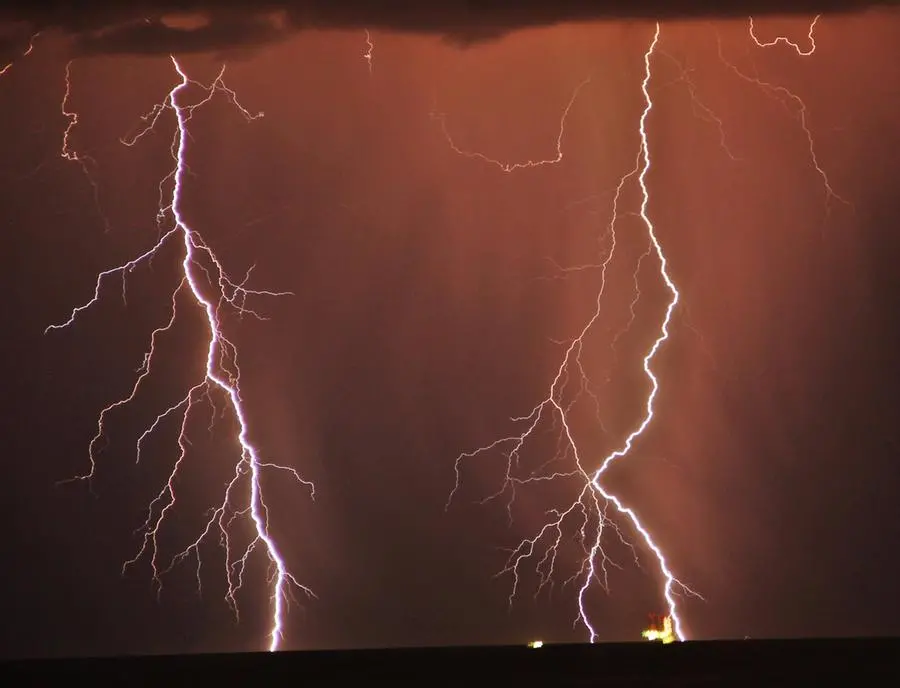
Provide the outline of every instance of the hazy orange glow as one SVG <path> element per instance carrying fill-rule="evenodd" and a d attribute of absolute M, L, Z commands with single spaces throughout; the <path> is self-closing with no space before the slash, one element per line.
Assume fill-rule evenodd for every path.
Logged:
<path fill-rule="evenodd" d="M 644 630 L 641 635 L 645 639 L 649 641 L 655 641 L 667 644 L 674 642 L 678 639 L 674 631 L 671 617 L 665 615 L 661 621 L 661 628 L 654 625 L 649 628 Z"/>
<path fill-rule="evenodd" d="M 462 49 L 433 38 L 366 31 L 307 32 L 257 50 L 177 56 L 184 73 L 208 85 L 228 61 L 225 79 L 248 108 L 266 115 L 250 124 L 224 99 L 211 101 L 192 116 L 181 212 L 236 277 L 253 267 L 251 284 L 294 295 L 265 302 L 263 323 L 229 314 L 221 321 L 241 354 L 241 399 L 254 448 L 316 483 L 314 504 L 278 477 L 264 483 L 272 533 L 290 571 L 319 598 L 287 606 L 285 647 L 508 642 L 584 640 L 583 626 L 573 630 L 584 551 L 577 525 L 564 529 L 556 558 L 531 561 L 509 606 L 511 579 L 501 575 L 510 548 L 541 530 L 549 510 L 567 508 L 584 483 L 566 479 L 523 485 L 484 505 L 509 477 L 502 452 L 464 463 L 452 508 L 444 512 L 457 455 L 511 434 L 513 422 L 546 396 L 565 350 L 595 310 L 616 188 L 639 152 L 644 59 L 655 25 L 631 21 L 531 29 Z M 653 423 L 602 482 L 638 513 L 677 576 L 706 599 L 677 598 L 686 634 L 693 638 L 831 633 L 868 623 L 857 601 L 837 602 L 825 620 L 804 621 L 857 574 L 843 567 L 868 555 L 842 556 L 884 518 L 861 520 L 874 488 L 844 469 L 891 455 L 893 335 L 882 321 L 894 283 L 878 261 L 898 245 L 894 233 L 900 26 L 894 13 L 818 19 L 811 55 L 808 18 L 713 21 L 663 22 L 649 80 L 647 209 L 680 295 L 666 343 L 652 363 L 660 383 Z M 140 117 L 180 82 L 168 58 L 123 56 L 69 59 L 59 38 L 51 35 L 1 76 L 0 96 L 10 177 L 3 200 L 16 238 L 6 294 L 36 282 L 34 298 L 16 310 L 15 359 L 23 371 L 40 370 L 40 395 L 22 397 L 46 428 L 22 430 L 21 446 L 54 458 L 21 466 L 38 486 L 82 472 L 99 411 L 130 390 L 150 331 L 165 319 L 181 256 L 164 252 L 128 277 L 128 306 L 123 308 L 117 283 L 76 329 L 40 341 L 35 334 L 91 296 L 95 275 L 144 251 L 157 239 L 158 184 L 171 168 L 172 121 L 132 148 L 118 143 L 144 128 Z M 134 554 L 133 531 L 171 469 L 173 432 L 147 442 L 139 468 L 129 452 L 159 405 L 171 405 L 170 386 L 194 379 L 206 348 L 204 321 L 194 318 L 172 333 L 156 379 L 140 402 L 107 418 L 108 442 L 98 460 L 98 501 L 71 495 L 47 527 L 48 550 L 75 561 L 72 586 L 101 591 L 110 613 L 146 597 L 151 570 L 135 570 L 122 584 L 118 566 Z M 608 264 L 600 315 L 580 354 L 591 387 L 567 417 L 589 471 L 618 448 L 643 417 L 649 387 L 642 360 L 657 337 L 669 296 L 641 218 L 641 188 L 634 182 L 621 189 L 615 260 Z M 249 567 L 240 627 L 219 607 L 228 587 L 203 563 L 204 598 L 196 598 L 194 566 L 172 569 L 159 605 L 147 608 L 143 641 L 161 649 L 257 648 L 269 625 L 266 566 Z M 609 528 L 604 573 L 585 595 L 600 640 L 635 639 L 644 610 L 662 605 L 660 572 L 627 521 L 617 519 L 624 543 Z M 221 435 L 208 430 L 213 410 L 189 428 L 191 457 L 178 484 L 186 509 L 159 541 L 164 556 L 183 551 L 233 473 L 235 421 L 216 416 Z M 523 481 L 558 455 L 559 428 L 547 428 L 522 455 L 516 475 Z M 96 637 L 127 645 L 124 621 L 106 620 Z M 669 617 L 642 637 L 669 643 L 676 633 Z M 21 505 L 23 523 L 43 522 L 44 500 Z M 191 618 L 180 639 L 165 634 L 175 618 Z M 168 17 L 172 26 L 196 27 L 199 17 Z M 842 571 L 808 583 L 808 569 Z M 571 454 L 552 465 L 571 471 Z"/>

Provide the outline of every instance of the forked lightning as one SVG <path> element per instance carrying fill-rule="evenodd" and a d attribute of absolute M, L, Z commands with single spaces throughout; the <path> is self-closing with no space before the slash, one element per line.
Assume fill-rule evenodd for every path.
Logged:
<path fill-rule="evenodd" d="M 666 606 L 664 638 L 684 640 L 687 636 L 679 604 L 681 594 L 700 596 L 676 578 L 663 551 L 635 510 L 605 485 L 603 476 L 614 463 L 628 456 L 653 421 L 660 382 L 654 363 L 670 334 L 670 328 L 680 297 L 649 211 L 651 196 L 646 179 L 653 163 L 647 122 L 654 105 L 650 90 L 653 63 L 660 39 L 660 26 L 657 22 L 644 58 L 644 71 L 641 87 L 644 105 L 638 124 L 639 147 L 636 166 L 619 179 L 612 202 L 612 216 L 608 226 L 609 247 L 600 266 L 581 266 L 569 270 L 599 267 L 600 283 L 593 313 L 576 337 L 569 342 L 545 397 L 525 415 L 512 419 L 519 429 L 479 449 L 460 454 L 455 462 L 456 481 L 448 500 L 448 508 L 460 488 L 463 463 L 479 455 L 497 451 L 505 454 L 505 476 L 500 488 L 481 503 L 506 495 L 509 517 L 518 487 L 574 479 L 581 485 L 574 500 L 563 507 L 553 508 L 534 536 L 520 541 L 498 575 L 511 574 L 510 605 L 518 593 L 523 567 L 531 561 L 539 577 L 538 592 L 553 581 L 566 532 L 576 532 L 584 555 L 575 573 L 565 583 L 579 581 L 576 621 L 586 628 L 592 643 L 600 636 L 588 608 L 587 595 L 594 583 L 608 589 L 608 566 L 611 562 L 604 548 L 607 527 L 630 549 L 638 563 L 637 549 L 623 537 L 622 522 L 638 535 L 642 548 L 652 553 L 662 584 L 662 597 Z M 624 187 L 636 179 L 641 199 L 638 215 L 646 231 L 650 248 L 639 257 L 633 276 L 635 296 L 630 305 L 629 328 L 635 317 L 635 306 L 640 294 L 638 272 L 645 257 L 655 256 L 659 277 L 669 295 L 656 338 L 643 357 L 642 368 L 649 385 L 642 418 L 614 451 L 599 459 L 590 458 L 571 427 L 571 411 L 584 393 L 597 400 L 582 360 L 586 339 L 601 319 L 601 301 L 607 288 L 607 271 L 615 256 L 617 247 L 616 225 L 620 215 L 619 203 Z M 847 202 L 834 191 L 818 160 L 804 102 L 789 90 L 747 75 L 723 58 L 720 42 L 720 57 L 738 76 L 758 86 L 769 95 L 793 104 L 802 130 L 808 142 L 812 166 L 822 180 L 827 200 Z M 480 153 L 461 150 L 451 139 L 443 116 L 439 116 L 443 132 L 453 150 L 460 155 L 485 162 L 507 172 L 557 164 L 563 159 L 562 144 L 567 117 L 577 95 L 577 89 L 564 111 L 560 124 L 556 157 L 536 162 L 504 163 Z M 536 470 L 522 475 L 521 454 L 544 426 L 559 430 L 557 453 Z M 808 28 L 808 50 L 783 36 L 762 41 L 752 19 L 748 20 L 750 38 L 760 49 L 785 44 L 804 57 L 815 52 L 814 30 L 820 17 L 815 17 Z M 698 100 L 694 85 L 679 64 L 696 114 L 717 127 L 722 150 L 735 162 L 741 161 L 725 144 L 723 121 Z M 621 335 L 620 331 L 612 341 L 613 348 Z M 609 505 L 619 517 L 614 520 Z"/>
<path fill-rule="evenodd" d="M 122 570 L 148 556 L 156 584 L 161 587 L 161 577 L 186 558 L 194 556 L 197 564 L 197 583 L 200 587 L 201 545 L 206 539 L 217 537 L 225 552 L 226 600 L 238 615 L 237 594 L 242 585 L 246 567 L 253 551 L 260 550 L 268 563 L 271 604 L 271 625 L 268 635 L 268 649 L 277 650 L 283 638 L 285 612 L 294 587 L 311 596 L 312 592 L 295 579 L 269 530 L 269 511 L 263 495 L 261 475 L 265 470 L 286 473 L 313 491 L 313 485 L 302 479 L 295 469 L 262 460 L 250 439 L 246 414 L 241 396 L 237 349 L 225 334 L 221 316 L 228 308 L 239 314 L 258 315 L 245 304 L 249 297 L 285 295 L 291 293 L 253 290 L 230 278 L 206 241 L 186 222 L 182 210 L 189 134 L 188 125 L 197 109 L 219 94 L 225 95 L 249 122 L 263 115 L 249 113 L 223 81 L 224 67 L 209 87 L 190 79 L 175 58 L 171 59 L 180 81 L 144 119 L 148 125 L 123 144 L 133 146 L 155 127 L 164 113 L 173 113 L 177 127 L 171 146 L 174 167 L 160 183 L 160 206 L 157 218 L 162 232 L 156 244 L 128 262 L 98 274 L 91 300 L 75 308 L 66 322 L 48 327 L 48 331 L 72 326 L 79 314 L 99 300 L 104 286 L 112 277 L 121 278 L 123 291 L 127 275 L 169 243 L 182 245 L 181 278 L 172 293 L 169 320 L 151 332 L 149 347 L 130 394 L 100 411 L 97 432 L 89 446 L 90 472 L 73 480 L 90 480 L 95 476 L 97 444 L 104 437 L 106 419 L 112 411 L 134 400 L 150 371 L 161 338 L 175 324 L 180 300 L 187 299 L 200 310 L 208 334 L 202 377 L 175 403 L 161 412 L 137 440 L 136 453 L 139 461 L 142 443 L 169 417 L 181 416 L 177 458 L 166 482 L 149 506 L 140 549 Z M 162 527 L 176 506 L 176 483 L 180 467 L 188 458 L 187 422 L 200 403 L 204 400 L 216 409 L 216 398 L 230 411 L 237 423 L 234 472 L 203 530 L 184 550 L 165 564 L 159 560 L 158 538 Z M 68 136 L 78 117 L 64 108 L 69 94 L 68 65 L 63 112 L 71 120 L 64 139 L 63 157 L 82 163 L 82 159 L 68 148 Z M 249 522 L 253 534 L 248 544 L 235 546 L 233 530 L 242 521 Z M 191 86 L 201 89 L 206 95 L 196 104 L 184 103 Z"/>

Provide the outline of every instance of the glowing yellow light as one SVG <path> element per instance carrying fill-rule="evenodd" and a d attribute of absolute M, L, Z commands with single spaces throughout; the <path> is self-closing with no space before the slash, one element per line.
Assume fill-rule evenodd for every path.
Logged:
<path fill-rule="evenodd" d="M 528 644 L 529 647 L 533 649 L 537 649 L 543 647 L 544 643 L 540 640 L 536 640 L 529 643 Z"/>
<path fill-rule="evenodd" d="M 642 632 L 642 637 L 649 641 L 657 641 L 666 644 L 674 642 L 677 639 L 674 632 L 671 617 L 666 615 L 662 620 L 662 629 L 654 627 L 647 629 Z"/>

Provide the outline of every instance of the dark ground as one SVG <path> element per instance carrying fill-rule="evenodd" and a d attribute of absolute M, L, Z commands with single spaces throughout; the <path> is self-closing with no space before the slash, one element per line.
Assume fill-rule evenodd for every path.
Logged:
<path fill-rule="evenodd" d="M 538 649 L 519 647 L 437 648 L 321 652 L 257 653 L 217 655 L 123 657 L 102 659 L 21 661 L 0 664 L 0 681 L 5 685 L 81 685 L 178 686 L 184 685 L 263 686 L 268 684 L 339 685 L 359 684 L 436 686 L 502 682 L 506 686 L 645 686 L 799 686 L 824 682 L 833 685 L 897 685 L 900 678 L 900 639 L 757 640 L 677 643 L 669 645 L 646 643 L 582 645 L 551 645 Z"/>

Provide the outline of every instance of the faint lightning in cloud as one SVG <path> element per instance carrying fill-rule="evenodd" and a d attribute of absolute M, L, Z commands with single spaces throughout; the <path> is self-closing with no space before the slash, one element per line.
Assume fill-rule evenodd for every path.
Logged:
<path fill-rule="evenodd" d="M 664 56 L 671 60 L 679 69 L 680 75 L 677 82 L 685 84 L 690 98 L 694 115 L 700 119 L 715 126 L 719 135 L 719 145 L 728 157 L 733 161 L 737 162 L 741 159 L 733 153 L 727 144 L 724 123 L 720 117 L 698 97 L 696 86 L 690 76 L 690 70 L 673 56 L 665 51 L 659 51 L 659 54 Z"/>
<path fill-rule="evenodd" d="M 366 50 L 363 55 L 363 57 L 367 63 L 369 73 L 372 74 L 374 66 L 373 61 L 374 44 L 371 38 L 371 35 L 368 29 L 365 30 Z"/>
<path fill-rule="evenodd" d="M 717 32 L 717 46 L 719 59 L 739 78 L 760 88 L 768 96 L 778 100 L 799 123 L 807 141 L 809 156 L 813 167 L 822 182 L 825 195 L 825 207 L 826 217 L 831 213 L 832 202 L 836 201 L 852 208 L 852 203 L 840 195 L 835 191 L 826 172 L 820 163 L 813 135 L 808 122 L 808 111 L 805 101 L 785 86 L 773 84 L 743 71 L 725 57 L 723 50 L 721 38 Z M 815 49 L 815 44 L 812 40 L 813 30 L 818 17 L 811 23 L 809 33 L 812 46 L 808 51 L 802 51 L 793 42 L 784 41 L 794 47 L 800 55 L 812 55 Z M 757 45 L 764 47 L 776 44 L 778 40 L 765 44 L 759 42 L 752 33 L 752 22 L 751 24 L 751 36 Z"/>
<path fill-rule="evenodd" d="M 651 243 L 638 258 L 632 275 L 634 295 L 629 305 L 629 319 L 624 327 L 618 331 L 613 338 L 610 346 L 613 351 L 615 361 L 616 348 L 619 341 L 624 335 L 628 333 L 636 318 L 636 307 L 642 295 L 639 278 L 643 261 L 647 259 L 653 251 L 653 247 Z"/>
<path fill-rule="evenodd" d="M 507 163 L 487 156 L 479 152 L 472 152 L 461 149 L 454 142 L 446 126 L 446 116 L 442 113 L 432 112 L 431 116 L 440 122 L 442 132 L 453 151 L 465 157 L 480 160 L 495 166 L 506 172 L 510 172 L 521 169 L 540 167 L 559 163 L 563 158 L 562 144 L 565 134 L 565 125 L 570 112 L 582 89 L 591 81 L 590 76 L 581 82 L 575 89 L 561 116 L 556 143 L 556 153 L 555 157 L 542 160 L 513 163 Z"/>

